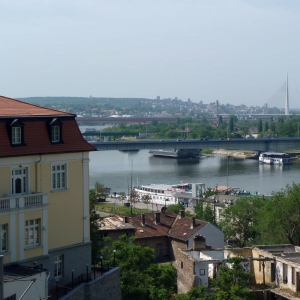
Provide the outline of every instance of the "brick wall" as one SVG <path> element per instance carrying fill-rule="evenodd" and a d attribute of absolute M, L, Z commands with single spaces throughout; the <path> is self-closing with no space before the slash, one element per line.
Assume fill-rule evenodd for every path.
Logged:
<path fill-rule="evenodd" d="M 171 249 L 172 247 L 171 252 L 172 250 L 171 256 L 172 260 L 177 260 L 178 252 L 179 250 L 177 249 L 181 249 L 186 250 L 187 248 L 187 244 L 181 241 L 173 240 L 171 240 Z"/>
<path fill-rule="evenodd" d="M 177 251 L 177 258 L 175 262 L 175 266 L 177 270 L 177 276 L 178 294 L 186 293 L 193 287 L 195 287 L 199 285 L 199 281 L 197 276 L 195 276 L 194 271 L 194 261 L 187 255 L 183 252 L 181 251 Z"/>

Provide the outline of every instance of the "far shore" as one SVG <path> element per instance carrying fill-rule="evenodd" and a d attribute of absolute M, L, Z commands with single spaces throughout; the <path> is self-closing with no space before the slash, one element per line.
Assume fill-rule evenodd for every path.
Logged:
<path fill-rule="evenodd" d="M 233 150 L 221 149 L 217 149 L 213 151 L 213 154 L 220 155 L 224 155 L 232 157 L 244 159 L 251 158 L 256 158 L 254 157 L 258 154 L 254 151 L 250 151 L 244 150 L 246 151 L 240 150 L 241 151 Z"/>

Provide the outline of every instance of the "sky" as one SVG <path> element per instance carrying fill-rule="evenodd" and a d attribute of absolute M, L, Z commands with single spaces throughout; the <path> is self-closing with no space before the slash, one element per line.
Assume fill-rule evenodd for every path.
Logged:
<path fill-rule="evenodd" d="M 219 100 L 220 104 L 231 104 L 262 105 L 267 102 L 269 106 L 284 107 L 284 93 L 281 88 L 289 73 L 290 107 L 299 108 L 300 90 L 300 0 L 294 0 L 147 0 L 9 0 L 0 0 L 0 95 L 11 97 L 57 96 L 100 97 L 172 98 L 177 97 L 185 101 L 189 98 L 194 102 L 210 103 Z"/>

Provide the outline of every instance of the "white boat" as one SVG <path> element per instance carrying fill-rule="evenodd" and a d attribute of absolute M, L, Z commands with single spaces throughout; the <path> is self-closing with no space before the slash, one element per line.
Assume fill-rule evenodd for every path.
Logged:
<path fill-rule="evenodd" d="M 142 200 L 144 196 L 148 195 L 150 198 L 150 203 L 158 204 L 163 205 L 177 204 L 181 201 L 188 201 L 189 199 L 196 198 L 200 190 L 204 191 L 206 185 L 202 183 L 181 183 L 173 185 L 165 184 L 156 184 L 142 185 L 141 187 L 132 189 L 138 194 L 140 200 Z"/>
<path fill-rule="evenodd" d="M 292 164 L 291 158 L 289 154 L 284 153 L 268 152 L 261 152 L 259 156 L 259 161 L 260 163 L 269 164 L 274 164 L 281 165 Z"/>

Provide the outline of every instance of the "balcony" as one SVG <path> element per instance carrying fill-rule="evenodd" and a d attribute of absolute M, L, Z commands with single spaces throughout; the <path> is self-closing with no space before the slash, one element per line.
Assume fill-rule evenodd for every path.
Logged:
<path fill-rule="evenodd" d="M 5 211 L 17 209 L 23 209 L 41 206 L 47 205 L 48 204 L 47 195 L 46 193 L 33 193 L 35 194 L 21 195 L 15 195 L 13 196 L 0 198 L 0 211 Z"/>

